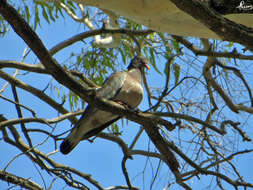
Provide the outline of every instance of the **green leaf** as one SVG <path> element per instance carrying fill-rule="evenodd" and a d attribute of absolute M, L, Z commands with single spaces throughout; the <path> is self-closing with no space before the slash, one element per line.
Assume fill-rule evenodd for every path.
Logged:
<path fill-rule="evenodd" d="M 169 62 L 167 62 L 164 69 L 164 75 L 165 73 L 167 77 L 170 73 L 170 69 L 171 63 Z"/>
<path fill-rule="evenodd" d="M 29 10 L 29 8 L 26 4 L 25 7 L 25 13 L 27 22 L 30 23 L 30 20 L 31 16 Z"/>
<path fill-rule="evenodd" d="M 157 67 L 155 58 L 154 53 L 154 51 L 150 49 L 149 50 L 149 55 L 146 48 L 142 51 L 144 51 L 146 57 L 147 57 L 151 58 L 149 59 L 150 63 L 155 70 L 155 71 L 161 75 L 162 75 L 162 74 L 158 68 Z"/>
<path fill-rule="evenodd" d="M 41 6 L 42 10 L 42 14 L 46 21 L 50 24 L 50 21 L 48 15 L 44 6 Z"/>
<path fill-rule="evenodd" d="M 69 100 L 70 108 L 73 113 L 73 105 L 72 96 L 73 94 L 71 90 L 69 93 L 69 98 L 68 96 Z"/>
<path fill-rule="evenodd" d="M 74 105 L 76 108 L 78 105 L 79 99 L 79 95 L 78 97 L 75 93 L 73 97 Z"/>
<path fill-rule="evenodd" d="M 59 87 L 55 87 L 58 97 L 60 97 L 60 92 L 58 88 Z"/>
<path fill-rule="evenodd" d="M 80 54 L 78 57 L 77 55 L 77 64 L 80 65 L 82 61 L 82 58 Z"/>
<path fill-rule="evenodd" d="M 177 84 L 179 80 L 181 67 L 177 64 L 175 62 L 173 65 L 173 71 L 175 79 L 175 84 Z"/>
<path fill-rule="evenodd" d="M 55 21 L 55 19 L 52 13 L 54 8 L 53 8 L 49 6 L 48 9 L 48 13 L 50 17 L 51 20 Z"/>
<path fill-rule="evenodd" d="M 225 46 L 225 47 L 232 48 L 234 44 L 233 42 L 228 42 Z"/>
<path fill-rule="evenodd" d="M 40 25 L 40 21 L 39 14 L 38 5 L 36 5 L 35 8 L 35 25 L 34 23 L 35 31 L 38 25 L 39 23 Z"/>
<path fill-rule="evenodd" d="M 173 37 L 171 41 L 172 41 L 172 44 L 176 52 L 179 53 L 180 51 L 179 52 L 180 46 L 179 44 Z"/>
<path fill-rule="evenodd" d="M 119 128 L 117 124 L 115 123 L 114 122 L 111 126 L 111 131 L 117 136 L 121 135 L 120 134 Z"/>

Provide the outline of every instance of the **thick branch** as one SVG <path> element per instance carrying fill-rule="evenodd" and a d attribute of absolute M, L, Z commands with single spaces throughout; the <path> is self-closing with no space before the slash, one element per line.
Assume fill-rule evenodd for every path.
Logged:
<path fill-rule="evenodd" d="M 48 73 L 42 66 L 42 65 L 29 64 L 22 62 L 13 61 L 5 60 L 0 60 L 0 68 L 13 68 L 29 71 L 39 73 Z"/>
<path fill-rule="evenodd" d="M 197 20 L 204 24 L 207 27 L 218 35 L 224 40 L 236 42 L 241 44 L 245 46 L 252 51 L 253 51 L 253 29 L 240 25 L 221 16 L 220 14 L 209 8 L 199 1 L 195 0 L 171 0 L 178 8 L 187 13 Z"/>
<path fill-rule="evenodd" d="M 160 135 L 158 128 L 153 122 L 148 122 L 150 123 L 144 123 L 144 128 L 149 137 L 152 141 L 161 154 L 164 161 L 169 167 L 173 172 L 177 172 L 180 165 L 179 164 L 176 158 L 170 149 L 168 148 L 167 143 L 164 138 Z"/>
<path fill-rule="evenodd" d="M 7 172 L 0 170 L 0 179 L 7 182 L 8 183 L 10 183 L 15 184 L 27 189 L 36 190 L 43 190 L 43 188 L 39 185 L 32 181 L 28 179 L 23 178 Z"/>
<path fill-rule="evenodd" d="M 127 35 L 131 37 L 133 35 L 137 35 L 144 36 L 152 33 L 155 31 L 149 30 L 145 30 L 141 31 L 137 30 L 121 29 L 109 29 L 101 28 L 103 29 L 98 29 L 81 33 L 73 36 L 66 40 L 58 44 L 52 48 L 50 49 L 50 53 L 53 54 L 54 54 L 63 49 L 73 44 L 86 38 L 91 37 L 98 35 L 105 34 L 123 34 Z"/>

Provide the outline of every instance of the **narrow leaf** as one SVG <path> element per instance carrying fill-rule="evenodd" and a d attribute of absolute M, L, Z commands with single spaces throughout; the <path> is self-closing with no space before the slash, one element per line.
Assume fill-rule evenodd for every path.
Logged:
<path fill-rule="evenodd" d="M 173 64 L 173 69 L 175 80 L 175 84 L 177 84 L 179 80 L 181 67 L 177 64 L 175 64 L 177 63 Z"/>

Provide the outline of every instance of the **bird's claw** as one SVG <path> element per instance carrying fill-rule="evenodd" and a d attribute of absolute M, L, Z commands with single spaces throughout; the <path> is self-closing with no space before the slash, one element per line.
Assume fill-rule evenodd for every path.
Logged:
<path fill-rule="evenodd" d="M 121 101 L 119 101 L 115 102 L 123 106 L 124 108 L 129 110 L 133 112 L 138 114 L 139 112 L 140 114 L 141 110 L 137 108 L 133 108 L 128 105 L 125 103 Z"/>
<path fill-rule="evenodd" d="M 117 101 L 116 103 L 118 103 L 118 104 L 123 106 L 124 108 L 129 109 L 131 108 L 125 103 L 121 101 Z"/>

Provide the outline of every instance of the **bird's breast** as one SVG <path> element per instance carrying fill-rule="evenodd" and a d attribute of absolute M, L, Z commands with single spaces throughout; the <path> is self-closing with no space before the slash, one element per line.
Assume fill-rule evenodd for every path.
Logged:
<path fill-rule="evenodd" d="M 132 85 L 130 81 L 128 81 L 129 83 L 128 87 L 124 88 L 121 89 L 121 91 L 116 98 L 116 101 L 118 101 L 122 102 L 126 104 L 132 108 L 136 108 L 141 102 L 143 97 L 143 89 L 141 84 L 136 82 L 136 80 Z"/>

